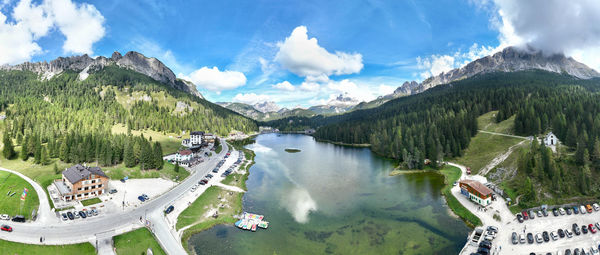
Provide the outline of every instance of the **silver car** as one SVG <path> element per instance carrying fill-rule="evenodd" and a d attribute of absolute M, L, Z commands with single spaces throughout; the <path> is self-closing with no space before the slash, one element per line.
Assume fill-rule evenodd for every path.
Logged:
<path fill-rule="evenodd" d="M 573 232 L 572 234 L 571 230 L 567 229 L 564 230 L 566 236 L 569 238 L 572 238 L 573 236 Z"/>
<path fill-rule="evenodd" d="M 536 238 L 536 242 L 538 243 L 542 243 L 544 242 L 541 234 L 539 233 L 537 233 L 535 237 Z"/>
<path fill-rule="evenodd" d="M 558 233 L 557 235 L 556 231 L 552 231 L 550 234 L 551 238 L 555 241 L 558 240 Z"/>

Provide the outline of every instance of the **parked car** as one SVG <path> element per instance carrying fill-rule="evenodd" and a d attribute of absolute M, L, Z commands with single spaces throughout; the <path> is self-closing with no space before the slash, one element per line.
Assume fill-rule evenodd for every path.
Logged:
<path fill-rule="evenodd" d="M 550 233 L 550 237 L 553 238 L 551 239 L 555 241 L 558 240 L 559 236 L 558 235 L 555 231 L 553 231 Z"/>
<path fill-rule="evenodd" d="M 558 231 L 557 232 L 560 238 L 564 238 L 565 236 L 564 230 L 562 229 L 558 229 Z"/>
<path fill-rule="evenodd" d="M 93 216 L 97 216 L 99 213 L 97 209 L 93 208 L 91 211 L 93 215 Z"/>
<path fill-rule="evenodd" d="M 211 174 L 207 174 L 206 177 L 207 178 L 209 179 L 215 177 Z"/>
<path fill-rule="evenodd" d="M 598 222 L 596 223 L 595 224 L 596 230 L 600 230 L 600 223 Z"/>
<path fill-rule="evenodd" d="M 586 225 L 583 225 L 581 228 L 583 234 L 587 234 L 588 233 L 588 229 Z"/>
<path fill-rule="evenodd" d="M 593 209 L 591 205 L 589 204 L 588 204 L 584 207 L 586 207 L 588 213 L 592 213 L 593 211 Z"/>
<path fill-rule="evenodd" d="M 74 211 L 73 214 L 75 219 L 80 219 L 81 218 L 78 212 Z"/>
<path fill-rule="evenodd" d="M 529 218 L 531 219 L 535 219 L 535 215 L 533 211 L 531 210 L 529 210 L 528 213 Z"/>
<path fill-rule="evenodd" d="M 577 224 L 575 222 L 572 226 L 573 231 L 575 234 L 576 235 L 580 235 L 581 233 Z"/>
<path fill-rule="evenodd" d="M 491 249 L 492 243 L 489 241 L 483 240 L 485 241 L 482 241 L 479 245 L 479 247 L 483 247 L 489 249 Z"/>
<path fill-rule="evenodd" d="M 218 168 L 216 168 L 211 171 L 214 173 L 218 173 Z"/>
<path fill-rule="evenodd" d="M 559 208 L 559 211 L 560 215 L 565 215 L 566 213 L 565 209 L 563 208 Z"/>
<path fill-rule="evenodd" d="M 151 199 L 147 196 L 149 195 L 143 194 L 142 193 L 142 198 L 143 196 L 145 200 L 149 200 Z"/>
<path fill-rule="evenodd" d="M 566 255 L 572 255 L 572 253 L 570 249 L 566 249 L 564 253 Z"/>
<path fill-rule="evenodd" d="M 169 214 L 170 213 L 174 210 L 174 206 L 173 205 L 169 206 L 165 211 L 164 210 L 165 214 Z"/>
<path fill-rule="evenodd" d="M 0 214 L 0 219 L 3 220 L 10 220 L 10 216 L 7 214 L 2 214 L 1 216 Z"/>
<path fill-rule="evenodd" d="M 85 212 L 81 211 L 80 210 L 78 214 L 82 217 L 80 218 L 84 218 L 83 219 L 87 218 L 87 216 Z"/>
<path fill-rule="evenodd" d="M 573 209 L 574 214 L 579 214 L 579 208 L 576 206 L 574 206 Z"/>
<path fill-rule="evenodd" d="M 61 214 L 62 218 L 63 221 L 67 221 L 68 219 L 67 214 L 65 213 L 63 213 Z"/>
<path fill-rule="evenodd" d="M 85 210 L 87 211 L 83 211 L 85 212 L 87 217 L 92 217 L 93 216 L 90 210 Z"/>
<path fill-rule="evenodd" d="M 141 202 L 145 202 L 145 198 L 142 196 L 138 196 L 138 198 Z"/>
<path fill-rule="evenodd" d="M 593 203 L 593 205 L 592 205 L 595 211 L 599 211 L 600 209 L 600 205 L 597 204 L 599 203 Z"/>
<path fill-rule="evenodd" d="M 548 215 L 548 213 L 546 209 L 544 208 L 542 211 L 544 217 L 547 217 Z"/>
<path fill-rule="evenodd" d="M 579 210 L 581 214 L 585 214 L 586 213 L 586 209 L 584 205 L 581 205 Z"/>
<path fill-rule="evenodd" d="M 567 215 L 571 215 L 573 212 L 571 208 L 569 207 L 567 207 L 566 210 Z"/>
<path fill-rule="evenodd" d="M 542 236 L 544 241 L 547 242 L 550 240 L 549 235 L 547 231 L 543 231 Z"/>
<path fill-rule="evenodd" d="M 111 189 L 109 192 L 109 194 L 113 194 L 117 193 L 117 190 L 115 189 Z"/>
<path fill-rule="evenodd" d="M 528 220 L 529 219 L 528 214 L 526 211 L 522 211 L 523 220 Z"/>
<path fill-rule="evenodd" d="M 2 225 L 0 228 L 2 231 L 11 232 L 13 231 L 13 228 L 7 225 Z"/>
<path fill-rule="evenodd" d="M 522 244 L 526 243 L 526 239 L 525 234 L 521 234 L 519 237 L 519 242 Z"/>
<path fill-rule="evenodd" d="M 534 238 L 532 233 L 528 233 L 527 236 L 527 240 L 529 244 L 535 243 L 534 242 Z"/>
<path fill-rule="evenodd" d="M 517 215 L 517 219 L 519 223 L 523 223 L 523 216 L 522 218 L 521 214 L 517 214 L 516 217 Z"/>
<path fill-rule="evenodd" d="M 480 254 L 484 255 L 485 254 L 490 254 L 490 250 L 486 248 L 482 247 L 480 247 L 479 249 L 478 247 L 477 253 Z"/>
<path fill-rule="evenodd" d="M 593 234 L 595 234 L 597 231 L 594 225 L 593 224 L 589 224 L 588 227 L 589 231 Z"/>
<path fill-rule="evenodd" d="M 572 238 L 573 236 L 573 234 L 570 230 L 566 229 L 564 230 L 566 231 L 564 231 L 567 238 Z"/>
<path fill-rule="evenodd" d="M 537 212 L 537 216 L 540 217 L 544 216 L 543 215 L 541 211 L 539 209 Z"/>
<path fill-rule="evenodd" d="M 25 222 L 25 217 L 21 215 L 17 215 L 13 217 L 12 220 L 14 222 L 21 222 L 21 223 Z"/>

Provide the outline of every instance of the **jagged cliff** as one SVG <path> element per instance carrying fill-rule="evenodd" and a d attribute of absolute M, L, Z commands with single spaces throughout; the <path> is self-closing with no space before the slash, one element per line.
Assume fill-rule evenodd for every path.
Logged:
<path fill-rule="evenodd" d="M 184 80 L 178 79 L 172 71 L 158 59 L 146 57 L 142 54 L 134 51 L 129 51 L 124 56 L 115 51 L 109 59 L 103 56 L 92 58 L 87 55 L 64 57 L 60 57 L 49 62 L 27 62 L 16 65 L 4 65 L 0 67 L 0 70 L 13 70 L 30 71 L 39 74 L 42 79 L 49 79 L 56 75 L 61 73 L 66 70 L 71 70 L 79 73 L 79 79 L 84 80 L 88 77 L 89 73 L 94 70 L 99 70 L 109 65 L 116 65 L 120 67 L 132 70 L 150 77 L 155 80 L 163 83 L 180 90 L 185 91 L 198 97 L 203 98 L 192 83 Z"/>

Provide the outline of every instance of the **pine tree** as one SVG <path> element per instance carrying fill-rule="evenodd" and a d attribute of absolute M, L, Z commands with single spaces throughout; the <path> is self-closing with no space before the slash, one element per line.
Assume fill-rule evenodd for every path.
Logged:
<path fill-rule="evenodd" d="M 41 151 L 41 158 L 40 163 L 43 165 L 48 165 L 50 162 L 46 147 L 44 146 L 42 146 Z"/>
<path fill-rule="evenodd" d="M 10 159 L 14 158 L 15 154 L 14 147 L 12 141 L 8 132 L 8 130 L 6 130 L 3 137 L 3 145 L 4 143 L 3 151 L 3 155 L 6 159 Z"/>
<path fill-rule="evenodd" d="M 21 133 L 19 131 L 17 135 L 16 141 L 18 145 L 22 145 L 23 139 L 23 137 Z"/>
<path fill-rule="evenodd" d="M 136 161 L 133 149 L 133 140 L 131 139 L 128 140 L 130 141 L 126 143 L 124 152 L 123 159 L 124 162 L 126 167 L 132 167 L 136 165 Z"/>
<path fill-rule="evenodd" d="M 69 148 L 67 142 L 67 140 L 63 140 L 61 143 L 59 155 L 60 160 L 67 163 L 70 163 L 69 156 Z"/>
<path fill-rule="evenodd" d="M 53 169 L 55 174 L 59 174 L 59 170 L 57 164 L 58 163 L 54 163 Z"/>
<path fill-rule="evenodd" d="M 36 139 L 35 142 L 34 159 L 34 163 L 37 164 L 41 164 L 42 156 L 42 148 L 41 141 L 38 139 Z"/>
<path fill-rule="evenodd" d="M 180 168 L 179 164 L 177 161 L 174 167 L 174 172 L 179 172 Z"/>
<path fill-rule="evenodd" d="M 155 142 L 153 148 L 154 166 L 157 169 L 162 169 L 164 162 L 162 156 L 163 155 L 162 148 L 161 144 L 159 142 Z"/>
<path fill-rule="evenodd" d="M 25 145 L 24 143 L 21 147 L 20 156 L 20 157 L 23 161 L 27 161 L 29 157 L 26 146 Z"/>
<path fill-rule="evenodd" d="M 593 150 L 591 156 L 592 163 L 592 167 L 597 170 L 600 170 L 600 141 L 597 139 L 595 139 Z"/>

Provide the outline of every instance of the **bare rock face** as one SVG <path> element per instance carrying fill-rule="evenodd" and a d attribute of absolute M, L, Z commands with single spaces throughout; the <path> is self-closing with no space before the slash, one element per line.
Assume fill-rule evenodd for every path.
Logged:
<path fill-rule="evenodd" d="M 114 52 L 110 58 L 100 56 L 94 59 L 87 55 L 67 57 L 60 57 L 50 62 L 26 62 L 22 64 L 12 66 L 8 65 L 1 66 L 0 70 L 11 70 L 30 71 L 41 75 L 41 79 L 49 79 L 56 75 L 61 73 L 66 70 L 78 71 L 80 80 L 85 80 L 89 74 L 89 70 L 99 70 L 109 65 L 116 65 L 145 75 L 155 80 L 168 85 L 174 88 L 188 92 L 203 99 L 193 83 L 186 81 L 177 79 L 175 75 L 169 68 L 156 58 L 149 58 L 137 52 L 131 51 L 122 56 L 119 52 Z"/>

